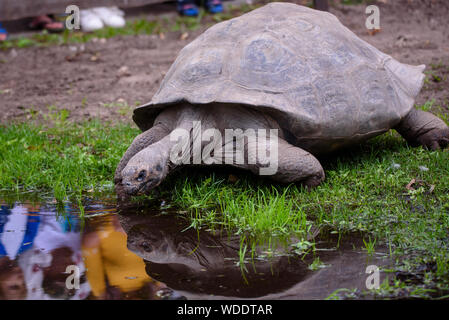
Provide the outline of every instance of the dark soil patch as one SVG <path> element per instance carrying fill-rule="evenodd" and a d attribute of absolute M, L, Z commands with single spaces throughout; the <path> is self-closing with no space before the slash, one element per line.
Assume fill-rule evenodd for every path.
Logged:
<path fill-rule="evenodd" d="M 2 78 L 0 85 L 0 123 L 9 123 L 15 121 L 25 121 L 40 113 L 44 114 L 67 108 L 69 112 L 69 120 L 80 121 L 99 116 L 102 120 L 131 121 L 131 112 L 135 105 L 149 101 L 158 88 L 164 76 L 180 49 L 206 29 L 205 25 L 200 30 L 190 32 L 188 38 L 183 40 L 180 32 L 167 33 L 163 39 L 157 35 L 117 37 L 106 40 L 91 41 L 83 45 L 70 45 L 16 49 L 0 52 L 0 67 Z M 440 105 L 449 111 L 449 19 L 449 1 L 413 1 L 409 0 L 393 1 L 379 1 L 381 31 L 371 36 L 365 26 L 365 5 L 333 5 L 330 10 L 349 28 L 362 38 L 384 52 L 405 63 L 427 65 L 428 79 L 416 102 L 422 104 L 429 100 L 435 99 L 435 105 Z"/>

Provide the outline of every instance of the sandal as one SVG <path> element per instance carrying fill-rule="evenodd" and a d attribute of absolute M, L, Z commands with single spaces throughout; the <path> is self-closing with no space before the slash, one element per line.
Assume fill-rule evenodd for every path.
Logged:
<path fill-rule="evenodd" d="M 193 17 L 198 16 L 199 12 L 199 10 L 197 6 L 192 2 L 188 1 L 178 1 L 177 7 L 178 11 L 181 15 Z"/>
<path fill-rule="evenodd" d="M 211 13 L 213 14 L 218 13 L 222 13 L 223 11 L 223 7 L 221 1 L 222 0 L 207 0 L 205 4 L 206 9 Z"/>
<path fill-rule="evenodd" d="M 6 29 L 1 27 L 1 23 L 0 25 L 0 41 L 4 41 L 8 39 L 8 35 L 9 36 L 7 31 Z"/>
<path fill-rule="evenodd" d="M 43 15 L 41 16 L 35 17 L 29 25 L 29 28 L 35 30 L 39 30 L 44 29 L 48 31 L 49 32 L 60 32 L 64 30 L 64 26 L 62 22 L 59 22 L 54 20 L 47 15 Z"/>

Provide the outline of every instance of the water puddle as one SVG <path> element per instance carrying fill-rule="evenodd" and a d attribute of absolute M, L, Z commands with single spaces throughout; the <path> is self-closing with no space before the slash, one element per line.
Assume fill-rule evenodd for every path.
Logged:
<path fill-rule="evenodd" d="M 188 222 L 183 218 L 167 212 L 138 212 L 131 210 L 118 214 L 114 202 L 86 201 L 81 211 L 75 204 L 67 203 L 62 207 L 55 204 L 21 201 L 7 203 L 0 200 L 0 299 L 218 299 L 255 298 L 266 299 L 324 299 L 337 289 L 344 288 L 366 290 L 367 266 L 374 265 L 381 267 L 389 263 L 384 252 L 377 247 L 375 254 L 369 255 L 362 249 L 363 243 L 360 237 L 346 236 L 340 239 L 329 233 L 320 235 L 316 242 L 316 251 L 301 257 L 294 254 L 286 246 L 260 245 L 249 250 L 242 257 L 241 242 L 239 236 L 207 231 L 199 231 L 188 227 Z"/>

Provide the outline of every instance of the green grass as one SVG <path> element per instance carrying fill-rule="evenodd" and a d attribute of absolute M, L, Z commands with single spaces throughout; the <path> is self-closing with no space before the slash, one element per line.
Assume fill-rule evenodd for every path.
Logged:
<path fill-rule="evenodd" d="M 40 33 L 36 33 L 29 36 L 23 36 L 4 41 L 0 43 L 0 49 L 5 50 L 11 48 L 23 48 L 35 46 L 44 46 L 70 44 L 83 43 L 96 39 L 102 38 L 106 39 L 118 36 L 149 34 L 157 34 L 165 31 L 162 24 L 159 20 L 151 21 L 140 19 L 141 20 L 129 21 L 127 22 L 125 27 L 121 28 L 117 28 L 107 27 L 90 33 L 86 33 L 77 31 L 65 30 L 60 34 L 52 34 L 45 31 L 45 30 Z"/>
<path fill-rule="evenodd" d="M 373 2 L 372 1 L 364 0 L 341 0 L 341 3 L 345 5 L 358 5 L 369 2 Z"/>
<path fill-rule="evenodd" d="M 255 243 L 268 243 L 268 247 L 278 239 L 285 242 L 291 251 L 300 254 L 314 251 L 313 230 L 326 229 L 341 234 L 360 232 L 365 235 L 364 245 L 359 249 L 375 255 L 380 247 L 385 248 L 396 262 L 393 270 L 412 275 L 421 272 L 423 280 L 418 284 L 405 280 L 383 285 L 376 294 L 385 297 L 401 292 L 428 297 L 449 290 L 449 150 L 430 152 L 421 148 L 410 148 L 394 130 L 360 145 L 340 152 L 327 159 L 321 159 L 327 179 L 319 186 L 309 191 L 298 185 L 280 185 L 242 171 L 232 171 L 236 179 L 228 179 L 229 171 L 207 171 L 187 169 L 172 176 L 163 183 L 158 193 L 142 198 L 158 207 L 163 199 L 166 204 L 164 208 L 172 207 L 189 220 L 192 228 L 211 230 L 224 230 L 241 235 L 240 268 L 245 264 L 245 255 L 254 254 Z M 94 191 L 113 191 L 112 180 L 116 165 L 139 130 L 128 125 L 104 123 L 94 121 L 75 124 L 67 121 L 68 111 L 50 112 L 46 117 L 46 126 L 32 122 L 0 126 L 0 191 L 15 191 L 51 192 L 60 203 L 68 198 L 78 204 L 80 199 Z M 430 101 L 419 108 L 437 110 Z M 319 268 L 318 259 L 311 269 Z M 406 188 L 414 178 L 413 188 Z M 440 114 L 443 119 L 448 120 L 447 114 Z"/>
<path fill-rule="evenodd" d="M 21 190 L 33 190 L 37 192 L 52 190 L 56 200 L 61 201 L 88 191 L 108 189 L 112 191 L 112 177 L 116 166 L 126 148 L 139 131 L 126 125 L 110 125 L 96 121 L 74 124 L 66 121 L 66 116 L 63 111 L 61 116 L 49 116 L 51 126 L 23 123 L 0 127 L 0 185 L 2 191 Z"/>
<path fill-rule="evenodd" d="M 308 224 L 305 215 L 294 199 L 286 197 L 289 192 L 288 187 L 280 193 L 276 188 L 267 186 L 254 189 L 250 182 L 239 186 L 231 186 L 223 179 L 218 179 L 213 175 L 204 179 L 197 184 L 188 179 L 176 184 L 172 201 L 177 206 L 194 213 L 191 218 L 195 226 L 205 225 L 209 228 L 217 228 L 233 230 L 238 234 L 243 234 L 254 238 L 261 234 L 276 236 L 307 233 Z"/>
<path fill-rule="evenodd" d="M 313 271 L 317 271 L 318 270 L 326 267 L 326 265 L 321 261 L 319 257 L 316 257 L 313 262 L 310 264 L 308 268 Z"/>

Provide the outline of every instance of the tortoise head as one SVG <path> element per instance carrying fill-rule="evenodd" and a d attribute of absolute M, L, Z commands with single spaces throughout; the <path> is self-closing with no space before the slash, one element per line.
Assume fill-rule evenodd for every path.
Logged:
<path fill-rule="evenodd" d="M 131 195 L 145 194 L 150 190 L 158 186 L 165 177 L 167 172 L 166 167 L 167 163 L 160 154 L 156 154 L 147 148 L 138 153 L 133 157 L 129 161 L 125 168 L 122 171 L 121 178 L 122 176 L 122 186 L 126 194 Z"/>

